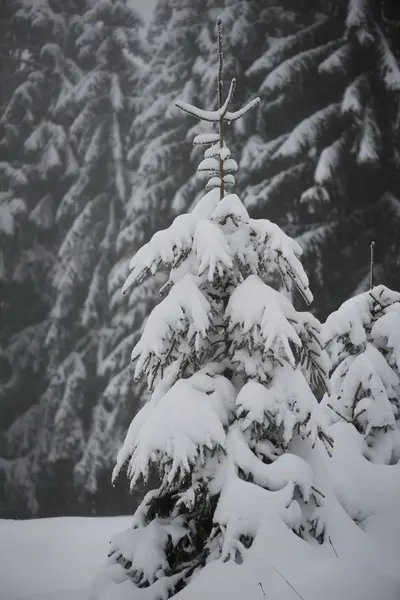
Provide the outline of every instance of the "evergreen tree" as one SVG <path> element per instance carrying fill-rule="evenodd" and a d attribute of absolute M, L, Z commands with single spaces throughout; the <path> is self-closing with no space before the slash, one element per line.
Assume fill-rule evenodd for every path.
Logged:
<path fill-rule="evenodd" d="M 0 114 L 2 114 L 13 92 L 18 85 L 21 69 L 20 54 L 21 52 L 13 23 L 16 13 L 21 7 L 19 2 L 10 0 L 6 1 L 4 0 L 2 4 L 2 9 L 0 15 L 0 76 L 1 80 L 0 93 Z"/>
<path fill-rule="evenodd" d="M 316 4 L 286 2 L 279 11 L 272 2 L 265 3 L 259 19 L 269 22 L 265 50 L 248 70 L 251 86 L 257 86 L 263 100 L 258 117 L 256 134 L 250 139 L 241 162 L 245 175 L 244 204 L 261 212 L 266 209 L 302 246 L 316 286 L 318 311 L 326 314 L 357 288 L 362 291 L 367 288 L 368 276 L 364 269 L 363 246 L 372 236 L 379 242 L 381 267 L 376 273 L 392 285 L 396 284 L 393 263 L 398 255 L 398 193 L 396 125 L 400 79 L 398 60 L 394 53 L 395 42 L 394 31 L 384 22 L 379 8 L 372 1 L 340 0 L 332 2 L 322 0 Z"/>
<path fill-rule="evenodd" d="M 76 506 L 76 489 L 80 490 L 79 502 L 102 501 L 95 497 L 98 480 L 114 451 L 111 433 L 113 410 L 112 400 L 105 393 L 102 403 L 98 401 L 107 383 L 103 360 L 111 329 L 107 280 L 110 270 L 116 259 L 115 249 L 120 225 L 125 212 L 131 186 L 131 173 L 127 163 L 129 127 L 136 113 L 138 73 L 142 67 L 144 49 L 139 30 L 142 22 L 125 0 L 107 0 L 93 4 L 83 15 L 77 26 L 76 50 L 84 75 L 63 97 L 57 108 L 57 114 L 69 123 L 69 133 L 80 167 L 78 176 L 59 204 L 56 219 L 63 236 L 59 249 L 54 272 L 55 301 L 50 313 L 46 344 L 51 357 L 50 367 L 50 382 L 41 401 L 43 414 L 41 427 L 52 429 L 47 444 L 49 459 L 56 473 L 61 470 L 70 494 L 66 496 L 67 507 Z M 134 407 L 127 404 L 125 418 L 131 417 Z M 102 444 L 108 437 L 108 445 Z"/>
<path fill-rule="evenodd" d="M 320 324 L 311 314 L 297 312 L 289 300 L 266 283 L 272 270 L 278 270 L 286 286 L 293 283 L 307 302 L 312 300 L 307 277 L 299 260 L 301 248 L 274 224 L 266 219 L 252 220 L 237 195 L 226 191 L 232 187 L 237 166 L 224 141 L 225 126 L 256 106 L 258 98 L 237 111 L 229 110 L 236 83 L 233 79 L 225 102 L 222 95 L 222 72 L 218 79 L 218 110 L 206 111 L 180 100 L 176 105 L 188 114 L 218 126 L 218 131 L 197 135 L 193 143 L 208 147 L 199 170 L 208 174 L 207 192 L 189 213 L 177 217 L 169 228 L 156 233 L 133 257 L 123 291 L 165 266 L 169 270 L 168 295 L 152 312 L 133 351 L 136 379 L 145 376 L 153 396 L 132 421 L 114 471 L 114 480 L 126 462 L 132 488 L 141 476 L 146 480 L 153 465 L 159 470 L 161 485 L 147 494 L 136 512 L 133 527 L 112 541 L 109 563 L 114 581 L 130 580 L 135 588 L 150 587 L 156 597 L 173 596 L 190 582 L 192 576 L 207 563 L 218 558 L 240 560 L 257 535 L 264 519 L 280 518 L 303 538 L 323 540 L 324 526 L 317 516 L 322 493 L 316 488 L 312 468 L 296 451 L 309 436 L 329 441 L 312 414 L 318 403 L 310 387 L 325 383 L 329 365 L 320 341 Z"/>
<path fill-rule="evenodd" d="M 400 294 L 389 289 L 383 285 L 379 285 L 346 301 L 340 308 L 329 316 L 324 326 L 324 336 L 327 342 L 327 348 L 334 368 L 331 378 L 331 393 L 324 396 L 321 407 L 330 416 L 331 422 L 343 420 L 353 424 L 364 437 L 365 441 L 364 455 L 373 462 L 384 464 L 394 463 L 400 459 Z"/>
<path fill-rule="evenodd" d="M 53 266 L 58 243 L 54 217 L 58 204 L 76 174 L 77 164 L 65 130 L 55 117 L 57 106 L 66 90 L 77 82 L 81 73 L 68 55 L 69 38 L 72 33 L 76 7 L 72 1 L 59 8 L 45 4 L 38 6 L 26 4 L 16 9 L 10 22 L 10 35 L 20 50 L 11 55 L 17 70 L 19 82 L 8 100 L 1 117 L 0 128 L 0 178 L 3 188 L 0 198 L 0 223 L 1 250 L 0 260 L 2 307 L 0 341 L 4 360 L 8 366 L 7 376 L 1 379 L 3 443 L 1 448 L 5 503 L 3 507 L 7 514 L 19 515 L 37 511 L 36 482 L 31 481 L 30 473 L 35 470 L 41 475 L 44 468 L 36 447 L 40 445 L 38 403 L 47 381 L 47 357 L 44 347 L 46 332 L 46 316 L 52 301 L 50 273 Z"/>

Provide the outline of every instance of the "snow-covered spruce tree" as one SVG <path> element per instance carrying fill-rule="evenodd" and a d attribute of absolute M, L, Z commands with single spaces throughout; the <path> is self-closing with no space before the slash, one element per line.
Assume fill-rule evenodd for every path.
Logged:
<path fill-rule="evenodd" d="M 308 303 L 312 298 L 307 278 L 299 260 L 300 247 L 268 219 L 252 220 L 237 195 L 226 191 L 233 185 L 237 165 L 224 141 L 225 125 L 240 118 L 258 103 L 257 99 L 234 113 L 228 109 L 236 86 L 233 79 L 225 102 L 222 97 L 222 74 L 219 70 L 219 109 L 207 112 L 180 100 L 176 105 L 185 112 L 218 127 L 218 131 L 198 135 L 193 143 L 208 146 L 199 170 L 208 174 L 207 192 L 190 213 L 178 216 L 169 228 L 158 232 L 135 255 L 123 291 L 164 266 L 170 271 L 163 301 L 153 310 L 132 353 L 136 378 L 145 376 L 153 396 L 132 421 L 114 471 L 114 480 L 127 462 L 132 488 L 141 477 L 147 479 L 151 466 L 157 467 L 161 480 L 160 487 L 149 492 L 135 514 L 133 527 L 112 540 L 109 562 L 111 579 L 144 589 L 153 598 L 172 596 L 188 584 L 193 574 L 214 559 L 242 561 L 263 520 L 280 518 L 302 538 L 323 540 L 324 524 L 318 520 L 318 506 L 323 497 L 315 484 L 310 465 L 292 450 L 295 439 L 300 445 L 307 435 L 328 440 L 311 414 L 317 403 L 310 386 L 325 383 L 330 364 L 319 340 L 320 324 L 311 314 L 297 312 L 289 300 L 266 283 L 272 270 L 278 270 L 286 285 L 294 284 Z M 100 581 L 97 593 L 102 595 L 104 581 Z"/>
<path fill-rule="evenodd" d="M 146 398 L 145 382 L 140 380 L 132 389 L 129 359 L 132 346 L 138 341 L 146 318 L 158 300 L 159 291 L 166 279 L 162 272 L 129 289 L 127 298 L 121 297 L 120 290 L 127 275 L 133 248 L 139 248 L 156 231 L 171 223 L 176 214 L 190 209 L 202 195 L 204 186 L 202 173 L 196 170 L 202 155 L 202 146 L 191 144 L 194 137 L 207 129 L 208 124 L 200 120 L 194 123 L 189 115 L 181 115 L 175 110 L 174 103 L 177 96 L 194 105 L 201 102 L 215 110 L 217 101 L 215 91 L 217 85 L 218 67 L 215 63 L 215 2 L 192 3 L 163 0 L 156 5 L 154 17 L 148 31 L 150 59 L 139 81 L 138 113 L 132 124 L 130 140 L 132 147 L 129 157 L 131 166 L 135 173 L 132 193 L 127 208 L 127 214 L 117 239 L 118 260 L 110 273 L 108 280 L 112 334 L 105 345 L 103 366 L 108 382 L 100 401 L 115 407 L 106 439 L 118 442 L 124 438 L 128 407 L 132 405 L 131 395 L 133 390 L 138 404 Z M 227 41 L 231 51 L 224 64 L 224 69 L 229 77 L 243 78 L 243 73 L 250 63 L 249 55 L 254 48 L 254 37 L 257 3 L 222 0 L 219 12 L 227 26 Z M 236 120 L 229 128 L 230 141 L 236 148 L 244 132 L 240 125 L 244 120 Z M 247 89 L 242 88 L 242 95 L 233 99 L 237 106 L 242 105 Z"/>
<path fill-rule="evenodd" d="M 331 358 L 334 369 L 331 378 L 331 393 L 325 394 L 320 407 L 330 416 L 331 422 L 345 421 L 353 424 L 359 433 L 363 434 L 365 441 L 364 456 L 373 462 L 380 464 L 390 464 L 400 460 L 400 294 L 382 285 L 378 285 L 348 300 L 336 311 L 329 316 L 324 325 L 323 330 L 327 350 Z"/>
<path fill-rule="evenodd" d="M 377 3 L 371 1 L 345 0 L 297 3 L 289 0 L 277 11 L 274 2 L 264 2 L 259 19 L 270 21 L 265 50 L 248 70 L 251 87 L 255 86 L 262 99 L 255 134 L 250 139 L 241 163 L 246 189 L 243 199 L 246 208 L 254 207 L 259 215 L 266 209 L 302 246 L 317 294 L 319 311 L 325 315 L 360 285 L 363 292 L 368 286 L 368 275 L 364 268 L 363 249 L 367 240 L 374 237 L 379 244 L 381 259 L 380 277 L 397 288 L 395 262 L 399 246 L 396 122 L 397 118 L 400 71 L 395 53 L 395 34 L 385 22 Z"/>
<path fill-rule="evenodd" d="M 2 186 L 0 198 L 0 269 L 1 277 L 0 290 L 2 305 L 0 340 L 3 357 L 10 366 L 8 378 L 3 378 L 0 387 L 2 398 L 1 426 L 3 435 L 0 454 L 4 459 L 0 465 L 4 474 L 3 514 L 15 516 L 30 515 L 38 510 L 35 486 L 46 469 L 38 447 L 42 438 L 38 406 L 47 381 L 47 359 L 44 343 L 46 332 L 46 317 L 52 302 L 51 282 L 49 277 L 57 251 L 58 240 L 54 217 L 59 203 L 76 175 L 77 164 L 65 130 L 55 117 L 56 108 L 65 91 L 76 83 L 81 74 L 69 54 L 69 43 L 73 33 L 73 23 L 76 15 L 73 1 L 65 3 L 60 7 L 46 5 L 24 5 L 16 9 L 10 22 L 10 35 L 18 49 L 9 56 L 16 70 L 18 82 L 2 113 L 0 123 L 0 179 Z M 35 472 L 35 484 L 32 480 L 31 472 Z"/>

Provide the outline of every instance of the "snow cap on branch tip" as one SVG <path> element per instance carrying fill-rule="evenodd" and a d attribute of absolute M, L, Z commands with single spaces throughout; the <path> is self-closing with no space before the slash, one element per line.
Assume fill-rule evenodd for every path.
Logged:
<path fill-rule="evenodd" d="M 239 110 L 232 112 L 228 111 L 227 108 L 231 99 L 231 95 L 233 94 L 234 86 L 231 81 L 230 95 L 220 109 L 213 111 L 208 111 L 198 108 L 183 101 L 177 100 L 174 105 L 187 113 L 204 121 L 212 122 L 227 121 L 228 123 L 236 120 L 240 118 L 260 103 L 260 98 L 258 97 L 252 100 Z"/>

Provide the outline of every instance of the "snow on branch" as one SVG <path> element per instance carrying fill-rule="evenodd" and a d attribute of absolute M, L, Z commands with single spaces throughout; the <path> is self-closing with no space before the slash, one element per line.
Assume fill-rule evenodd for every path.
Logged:
<path fill-rule="evenodd" d="M 269 202 L 276 200 L 280 201 L 281 197 L 286 193 L 286 189 L 298 184 L 299 181 L 307 171 L 308 167 L 308 162 L 304 161 L 293 165 L 286 169 L 282 170 L 268 180 L 268 179 L 261 181 L 261 183 L 248 187 L 244 201 L 247 208 L 252 208 L 259 205 L 264 205 Z"/>
<path fill-rule="evenodd" d="M 295 240 L 286 235 L 277 225 L 265 219 L 254 220 L 250 219 L 250 225 L 257 237 L 257 249 L 260 260 L 267 272 L 269 267 L 277 266 L 281 275 L 283 282 L 288 290 L 292 281 L 304 299 L 308 304 L 312 302 L 313 298 L 312 294 L 309 288 L 309 283 L 308 278 L 298 257 L 302 255 L 302 250 Z"/>
<path fill-rule="evenodd" d="M 229 186 L 234 186 L 235 182 L 233 175 L 229 174 L 228 174 L 224 176 L 222 181 L 220 177 L 215 176 L 211 178 L 208 182 L 205 189 L 209 190 L 215 188 L 220 188 L 224 183 L 224 187 Z"/>
<path fill-rule="evenodd" d="M 229 330 L 233 336 L 237 335 L 248 340 L 249 344 L 254 347 L 261 346 L 265 356 L 270 350 L 291 364 L 296 364 L 290 342 L 301 347 L 301 341 L 290 321 L 296 317 L 294 309 L 289 301 L 265 283 L 257 275 L 250 275 L 233 291 L 226 310 L 226 317 L 229 322 Z"/>
<path fill-rule="evenodd" d="M 165 299 L 157 306 L 153 310 L 146 323 L 142 336 L 132 352 L 132 361 L 137 360 L 134 378 L 139 379 L 142 374 L 155 377 L 159 368 L 168 363 L 175 344 L 179 337 L 184 338 L 186 343 L 194 349 L 195 353 L 200 353 L 204 345 L 210 325 L 210 316 L 211 308 L 209 302 L 199 288 L 197 278 L 187 273 L 182 279 L 175 284 Z"/>
<path fill-rule="evenodd" d="M 260 104 L 260 98 L 258 97 L 252 100 L 246 105 L 242 108 L 234 112 L 227 112 L 224 118 L 229 122 L 232 122 L 237 120 L 243 116 L 248 112 Z"/>
<path fill-rule="evenodd" d="M 147 275 L 150 272 L 154 275 L 161 264 L 167 265 L 176 265 L 177 261 L 187 252 L 191 250 L 193 243 L 194 234 L 199 218 L 195 213 L 178 215 L 170 227 L 155 234 L 148 243 L 143 246 L 134 256 L 129 265 L 131 272 L 123 286 L 122 293 L 125 293 L 133 284 L 140 283 Z"/>
<path fill-rule="evenodd" d="M 302 313 L 298 312 L 296 316 L 296 321 L 292 324 L 302 343 L 301 349 L 297 352 L 302 372 L 310 385 L 316 388 L 320 386 L 328 392 L 330 388 L 329 381 L 329 375 L 331 368 L 331 362 L 322 342 L 322 328 L 320 322 L 310 313 L 306 312 Z"/>
<path fill-rule="evenodd" d="M 221 121 L 221 120 L 229 122 L 235 121 L 240 118 L 260 103 L 260 99 L 256 98 L 252 100 L 242 108 L 237 111 L 229 112 L 228 108 L 232 98 L 235 86 L 235 79 L 233 79 L 231 83 L 228 95 L 222 107 L 215 111 L 208 111 L 198 108 L 183 101 L 178 100 L 175 105 L 182 110 L 201 120 L 216 123 Z M 201 134 L 195 138 L 197 144 L 203 144 L 208 143 L 203 136 L 206 135 L 214 135 L 212 134 Z"/>
<path fill-rule="evenodd" d="M 338 72 L 345 72 L 351 57 L 351 53 L 352 49 L 351 44 L 347 43 L 340 47 L 330 55 L 323 61 L 319 64 L 318 71 L 321 73 L 332 74 Z"/>
<path fill-rule="evenodd" d="M 226 437 L 224 426 L 228 426 L 229 416 L 236 395 L 234 387 L 226 378 L 220 375 L 211 376 L 203 370 L 189 378 L 177 381 L 158 402 L 154 398 L 142 408 L 132 422 L 126 437 L 125 442 L 119 453 L 113 475 L 113 481 L 130 456 L 128 474 L 131 480 L 131 489 L 141 476 L 146 480 L 148 476 L 150 463 L 157 463 L 161 460 L 167 465 L 164 483 L 171 484 L 177 476 L 181 479 L 197 462 L 204 464 L 208 455 L 215 449 L 225 447 Z"/>
<path fill-rule="evenodd" d="M 306 502 L 311 498 L 314 479 L 312 468 L 305 460 L 293 454 L 287 453 L 278 457 L 274 463 L 268 465 L 259 460 L 248 446 L 243 434 L 238 427 L 233 426 L 230 430 L 227 443 L 232 457 L 240 469 L 247 474 L 251 474 L 255 483 L 272 491 L 278 491 L 291 483 L 297 486 Z M 265 412 L 275 416 L 284 423 L 284 427 L 288 428 L 284 435 L 285 440 L 289 441 L 294 433 L 294 427 L 303 416 L 304 420 L 308 413 L 301 411 L 298 416 L 294 418 L 294 412 L 297 408 L 296 404 L 292 404 L 292 410 L 288 405 L 288 400 L 294 400 L 289 397 L 279 397 L 263 386 L 254 382 L 249 382 L 242 388 L 235 401 L 241 406 L 240 414 L 247 411 L 243 404 L 243 400 L 247 400 L 250 390 L 254 392 L 255 386 L 264 397 L 264 408 Z M 293 376 L 284 369 L 285 376 Z"/>
<path fill-rule="evenodd" d="M 329 315 L 324 325 L 324 337 L 327 345 L 331 343 L 336 337 L 348 335 L 351 341 L 354 346 L 359 346 L 366 343 L 366 326 L 371 323 L 372 317 L 370 310 L 371 305 L 370 301 L 370 297 L 368 293 L 364 293 L 350 299 L 343 303 L 338 310 Z"/>
<path fill-rule="evenodd" d="M 335 40 L 314 48 L 305 50 L 281 63 L 272 71 L 268 75 L 260 87 L 261 92 L 276 93 L 285 89 L 294 82 L 295 79 L 312 69 L 316 69 L 318 65 L 322 61 L 340 46 L 343 42 Z"/>
<path fill-rule="evenodd" d="M 326 346 L 330 345 L 335 339 L 340 339 L 347 335 L 349 340 L 354 347 L 359 347 L 366 344 L 367 340 L 367 328 L 371 325 L 374 318 L 374 310 L 377 308 L 383 311 L 395 303 L 400 302 L 400 293 L 391 290 L 380 284 L 369 291 L 351 298 L 343 303 L 338 310 L 329 315 L 324 325 L 323 334 Z"/>
<path fill-rule="evenodd" d="M 225 224 L 228 218 L 232 219 L 237 225 L 241 222 L 245 223 L 249 223 L 249 216 L 247 211 L 239 198 L 236 194 L 229 194 L 222 199 L 217 205 L 212 214 L 212 220 L 221 224 Z"/>
<path fill-rule="evenodd" d="M 224 142 L 222 148 L 219 139 L 218 142 L 214 144 L 206 150 L 204 154 L 205 158 L 216 157 L 220 158 L 221 160 L 226 161 L 230 159 L 231 153 L 229 149 Z M 226 162 L 223 163 L 226 165 Z M 224 171 L 225 173 L 225 168 Z"/>
<path fill-rule="evenodd" d="M 219 142 L 220 138 L 219 133 L 205 133 L 197 135 L 194 139 L 193 142 L 194 145 L 207 145 L 211 143 L 215 143 Z"/>
<path fill-rule="evenodd" d="M 346 28 L 363 28 L 367 26 L 368 20 L 367 15 L 369 8 L 369 0 L 350 0 L 348 4 L 348 10 L 346 22 Z"/>
<path fill-rule="evenodd" d="M 337 173 L 340 163 L 345 145 L 345 137 L 343 136 L 336 140 L 329 146 L 324 148 L 320 155 L 314 175 L 314 180 L 316 184 L 323 185 L 332 180 Z"/>
<path fill-rule="evenodd" d="M 272 382 L 267 386 L 252 380 L 248 381 L 241 389 L 236 399 L 238 417 L 240 418 L 243 430 L 260 424 L 265 430 L 282 429 L 282 438 L 284 445 L 288 446 L 297 431 L 301 430 L 304 436 L 307 435 L 306 425 L 310 416 L 317 404 L 316 400 L 302 372 L 298 369 L 286 364 L 278 368 Z M 278 489 L 270 480 L 271 489 Z M 283 486 L 287 483 L 282 481 Z"/>
<path fill-rule="evenodd" d="M 292 132 L 275 154 L 276 157 L 296 156 L 317 143 L 319 139 L 327 127 L 332 127 L 332 125 L 338 118 L 340 114 L 340 103 L 333 103 L 316 112 L 301 122 Z"/>
<path fill-rule="evenodd" d="M 207 111 L 198 108 L 190 104 L 180 100 L 176 101 L 175 105 L 182 110 L 202 120 L 212 122 L 220 122 L 224 118 L 227 113 L 228 108 L 233 96 L 234 90 L 235 90 L 236 80 L 232 79 L 229 90 L 228 95 L 224 103 L 218 110 L 214 111 Z"/>
<path fill-rule="evenodd" d="M 316 36 L 321 29 L 325 32 L 328 19 L 324 16 L 322 19 L 292 35 L 285 37 L 274 44 L 259 58 L 253 64 L 246 72 L 247 76 L 257 75 L 274 69 L 284 61 L 303 51 L 303 52 L 315 47 L 316 43 Z"/>
<path fill-rule="evenodd" d="M 400 92 L 400 70 L 398 62 L 388 43 L 387 39 L 380 28 L 377 26 L 379 36 L 381 60 L 382 60 L 382 70 L 384 74 L 384 81 L 390 91 Z"/>
<path fill-rule="evenodd" d="M 396 391 L 399 381 L 398 376 L 390 366 L 382 353 L 368 342 L 364 350 L 356 354 L 349 355 L 338 365 L 331 378 L 332 391 L 330 396 L 325 395 L 321 403 L 321 407 L 330 409 L 331 421 L 343 420 L 356 426 L 365 437 L 364 455 L 373 462 L 383 464 L 390 464 L 395 439 L 396 407 L 392 402 L 397 395 Z"/>
<path fill-rule="evenodd" d="M 343 114 L 351 112 L 357 115 L 361 114 L 370 95 L 370 86 L 368 78 L 368 73 L 363 73 L 355 78 L 348 87 L 347 87 L 343 96 L 341 109 Z"/>
<path fill-rule="evenodd" d="M 359 164 L 378 165 L 380 160 L 381 138 L 380 129 L 376 120 L 372 105 L 369 105 L 365 111 L 364 116 L 361 136 L 357 156 L 357 163 Z"/>
<path fill-rule="evenodd" d="M 371 330 L 371 338 L 378 348 L 385 349 L 386 346 L 392 354 L 391 363 L 396 366 L 400 374 L 400 302 L 397 302 L 386 309 L 388 312 L 381 317 L 374 324 Z"/>
<path fill-rule="evenodd" d="M 213 281 L 216 271 L 222 279 L 225 270 L 229 272 L 233 266 L 233 258 L 232 251 L 227 242 L 222 231 L 218 225 L 207 220 L 200 220 L 197 226 L 194 241 L 194 249 L 199 263 L 198 274 L 200 275 L 208 270 L 208 281 Z"/>

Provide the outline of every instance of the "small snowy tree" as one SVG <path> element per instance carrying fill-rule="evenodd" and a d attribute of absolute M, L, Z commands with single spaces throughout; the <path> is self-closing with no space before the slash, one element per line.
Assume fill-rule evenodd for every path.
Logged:
<path fill-rule="evenodd" d="M 149 492 L 135 514 L 133 527 L 112 540 L 109 563 L 114 581 L 130 580 L 137 588 L 151 588 L 149 597 L 168 597 L 186 586 L 195 572 L 214 559 L 243 561 L 264 519 L 279 517 L 302 538 L 323 540 L 324 525 L 317 516 L 322 495 L 315 484 L 311 466 L 296 451 L 308 436 L 330 442 L 312 415 L 317 402 L 310 386 L 325 384 L 329 368 L 328 359 L 320 341 L 320 324 L 311 314 L 297 312 L 289 300 L 266 283 L 272 271 L 278 271 L 286 287 L 294 284 L 307 302 L 312 300 L 306 275 L 299 260 L 301 248 L 268 219 L 253 220 L 236 194 L 226 192 L 233 184 L 237 166 L 224 140 L 225 123 L 239 119 L 260 102 L 257 98 L 235 113 L 228 109 L 236 86 L 233 79 L 225 103 L 222 97 L 222 52 L 219 20 L 220 71 L 218 81 L 219 109 L 207 112 L 179 100 L 177 107 L 219 129 L 197 136 L 193 143 L 208 146 L 198 170 L 209 175 L 207 191 L 190 213 L 178 216 L 169 228 L 159 232 L 134 255 L 123 291 L 164 267 L 169 270 L 169 279 L 162 291 L 166 296 L 151 314 L 131 356 L 136 362 L 135 378 L 146 377 L 153 396 L 132 421 L 114 471 L 114 480 L 126 463 L 132 488 L 142 476 L 146 480 L 152 467 L 157 467 L 161 480 L 160 487 Z"/>
<path fill-rule="evenodd" d="M 364 455 L 373 462 L 387 465 L 400 459 L 400 294 L 380 285 L 344 302 L 340 308 L 329 316 L 324 326 L 324 335 L 328 352 L 332 360 L 334 370 L 331 377 L 331 395 L 325 394 L 321 404 L 321 409 L 329 413 L 332 422 L 343 420 L 353 424 L 365 439 Z"/>

